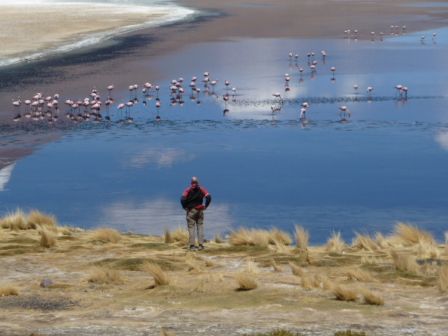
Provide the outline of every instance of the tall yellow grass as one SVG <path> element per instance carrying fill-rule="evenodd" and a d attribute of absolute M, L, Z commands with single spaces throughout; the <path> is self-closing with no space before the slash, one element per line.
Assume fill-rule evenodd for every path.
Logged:
<path fill-rule="evenodd" d="M 270 230 L 269 235 L 269 243 L 275 245 L 291 245 L 292 241 L 290 235 L 286 232 L 275 228 Z"/>
<path fill-rule="evenodd" d="M 11 296 L 15 296 L 19 295 L 19 293 L 17 289 L 15 287 L 11 286 L 0 286 L 0 297 Z"/>
<path fill-rule="evenodd" d="M 399 271 L 417 275 L 420 273 L 420 268 L 416 261 L 416 259 L 414 256 L 407 254 L 399 253 L 395 251 L 391 251 L 391 255 L 395 268 Z"/>
<path fill-rule="evenodd" d="M 432 245 L 436 245 L 435 239 L 433 237 L 429 232 L 420 229 L 408 223 L 398 222 L 395 227 L 395 235 L 401 239 L 404 244 L 408 246 L 415 245 L 419 243 L 424 243 Z"/>
<path fill-rule="evenodd" d="M 235 279 L 238 285 L 238 286 L 237 290 L 246 291 L 252 290 L 257 288 L 258 284 L 253 274 L 247 273 L 243 272 L 245 273 L 239 273 L 235 275 Z"/>
<path fill-rule="evenodd" d="M 178 228 L 171 232 L 171 235 L 172 239 L 175 243 L 179 243 L 184 245 L 188 244 L 189 236 L 188 231 L 184 228 L 178 227 Z"/>
<path fill-rule="evenodd" d="M 27 216 L 22 210 L 18 209 L 15 212 L 7 214 L 7 215 L 0 219 L 0 226 L 5 229 L 16 230 L 16 231 L 21 230 L 27 230 L 31 228 L 28 225 Z"/>
<path fill-rule="evenodd" d="M 39 231 L 40 237 L 40 246 L 46 248 L 50 248 L 55 246 L 56 244 L 56 239 L 55 234 L 45 229 L 41 229 L 43 230 Z"/>
<path fill-rule="evenodd" d="M 99 267 L 92 269 L 89 276 L 88 281 L 89 282 L 97 284 L 109 284 L 120 285 L 124 283 L 124 281 L 119 271 L 111 269 Z"/>
<path fill-rule="evenodd" d="M 329 253 L 334 253 L 341 254 L 347 247 L 346 243 L 344 241 L 341 237 L 341 233 L 339 232 L 333 232 L 332 235 L 327 242 L 325 246 L 325 250 Z"/>
<path fill-rule="evenodd" d="M 437 282 L 439 290 L 443 293 L 447 293 L 448 291 L 448 265 L 445 265 L 440 268 Z"/>
<path fill-rule="evenodd" d="M 352 247 L 361 250 L 365 250 L 371 252 L 375 252 L 380 250 L 381 248 L 380 247 L 373 238 L 368 235 L 364 235 L 357 233 L 355 239 L 353 240 Z"/>
<path fill-rule="evenodd" d="M 107 228 L 101 228 L 93 231 L 90 235 L 89 240 L 93 242 L 108 243 L 117 243 L 122 239 L 122 235 L 116 230 Z"/>
<path fill-rule="evenodd" d="M 51 215 L 43 213 L 39 211 L 35 210 L 31 211 L 28 215 L 18 208 L 15 212 L 7 214 L 7 215 L 0 219 L 0 227 L 7 229 L 18 231 L 19 230 L 29 230 L 44 229 L 55 232 L 57 231 L 57 221 L 55 217 Z"/>
<path fill-rule="evenodd" d="M 265 230 L 249 229 L 242 228 L 238 230 L 233 232 L 232 232 L 230 236 L 229 243 L 234 246 L 254 246 L 267 247 L 269 244 L 270 236 L 269 232 Z"/>
<path fill-rule="evenodd" d="M 148 273 L 152 276 L 154 280 L 155 286 L 164 286 L 169 285 L 170 281 L 169 277 L 167 275 L 161 268 L 161 267 L 156 264 L 152 263 L 147 263 L 143 265 L 142 270 L 147 272 Z"/>
<path fill-rule="evenodd" d="M 384 300 L 382 296 L 371 291 L 371 290 L 364 288 L 360 291 L 365 303 L 365 304 L 374 305 L 384 305 Z"/>
<path fill-rule="evenodd" d="M 289 264 L 293 275 L 301 277 L 304 276 L 305 272 L 301 267 L 297 265 L 290 262 Z"/>
<path fill-rule="evenodd" d="M 37 210 L 32 210 L 27 217 L 28 225 L 31 229 L 44 228 L 48 230 L 55 231 L 57 230 L 57 222 L 56 218 L 52 215 L 46 214 L 41 212 Z"/>
<path fill-rule="evenodd" d="M 299 249 L 305 251 L 308 249 L 309 241 L 309 232 L 299 225 L 296 225 L 295 228 L 295 235 L 297 247 Z"/>
<path fill-rule="evenodd" d="M 345 287 L 341 285 L 335 285 L 332 290 L 337 300 L 344 301 L 349 301 L 353 302 L 357 300 L 359 296 L 359 295 L 358 291 L 352 288 Z"/>

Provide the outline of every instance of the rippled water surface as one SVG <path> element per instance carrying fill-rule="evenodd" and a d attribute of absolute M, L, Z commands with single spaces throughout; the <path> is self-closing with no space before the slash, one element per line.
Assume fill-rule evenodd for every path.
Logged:
<path fill-rule="evenodd" d="M 165 228 L 184 225 L 184 216 L 178 198 L 192 175 L 197 175 L 213 195 L 213 203 L 207 214 L 208 235 L 227 231 L 237 226 L 280 227 L 289 231 L 297 222 L 311 230 L 313 242 L 322 242 L 336 229 L 349 239 L 355 232 L 390 231 L 395 221 L 410 221 L 431 230 L 440 238 L 448 223 L 448 181 L 446 174 L 448 165 L 447 62 L 448 30 L 441 29 L 433 42 L 431 32 L 405 35 L 375 42 L 340 40 L 241 40 L 192 46 L 176 54 L 156 61 L 166 77 L 160 92 L 162 107 L 157 111 L 154 96 L 142 99 L 130 112 L 135 124 L 118 123 L 125 115 L 114 107 L 109 112 L 112 122 L 72 124 L 65 122 L 50 126 L 29 121 L 3 127 L 1 142 L 25 144 L 27 133 L 44 134 L 59 127 L 60 138 L 38 149 L 31 155 L 0 171 L 0 212 L 17 208 L 37 208 L 56 214 L 62 222 L 83 227 L 112 226 L 127 231 L 162 233 Z M 197 76 L 201 78 L 204 71 L 210 71 L 212 78 L 219 79 L 215 95 L 201 95 L 201 104 L 188 99 L 189 89 L 183 106 L 169 106 L 167 84 L 172 78 Z M 314 77 L 308 72 L 306 52 L 316 50 L 318 69 Z M 226 106 L 223 100 L 225 78 L 239 90 Z M 272 114 L 271 107 L 277 103 L 271 93 L 279 91 L 286 98 L 281 111 Z M 350 122 L 341 123 L 338 107 L 345 104 L 352 113 Z M 304 100 L 310 103 L 306 123 L 298 120 L 300 105 Z M 408 100 L 399 99 L 394 89 L 397 84 L 408 85 Z M 298 66 L 306 68 L 301 78 L 294 61 L 288 61 L 288 51 L 299 52 Z M 116 102 L 128 100 L 128 90 L 115 90 Z M 284 92 L 284 73 L 292 76 L 290 92 Z M 320 56 L 321 49 L 327 50 L 328 56 L 324 65 Z M 334 81 L 330 71 L 331 66 L 337 67 Z M 365 91 L 368 86 L 375 87 L 371 95 Z M 427 35 L 423 44 L 419 39 L 422 34 Z M 353 90 L 353 84 L 359 85 L 358 91 Z M 158 114 L 162 121 L 154 121 Z"/>

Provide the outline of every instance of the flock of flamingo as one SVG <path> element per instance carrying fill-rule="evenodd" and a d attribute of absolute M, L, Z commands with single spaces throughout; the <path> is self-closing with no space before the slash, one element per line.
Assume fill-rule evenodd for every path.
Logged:
<path fill-rule="evenodd" d="M 90 93 L 83 99 L 67 99 L 63 102 L 66 108 L 65 116 L 67 120 L 76 123 L 91 121 L 99 122 L 104 121 L 111 121 L 111 113 L 115 110 L 119 115 L 118 122 L 133 123 L 132 111 L 141 100 L 146 108 L 153 99 L 156 113 L 155 120 L 161 121 L 160 111 L 162 104 L 160 97 L 160 86 L 146 82 L 141 86 L 137 84 L 129 85 L 129 100 L 117 104 L 113 97 L 114 85 L 106 86 L 107 94 L 104 100 L 96 88 L 91 89 Z M 217 86 L 219 81 L 211 76 L 210 72 L 204 72 L 202 78 L 192 77 L 187 86 L 183 77 L 171 81 L 168 87 L 170 106 L 183 105 L 185 101 L 186 92 L 189 92 L 189 99 L 196 104 L 201 104 L 201 96 L 211 96 L 224 100 L 224 114 L 230 112 L 228 106 L 229 101 L 236 102 L 237 90 L 228 79 L 224 81 L 224 92 L 221 96 L 217 94 Z M 11 103 L 16 110 L 13 120 L 17 122 L 24 120 L 39 121 L 45 121 L 51 124 L 60 120 L 60 95 L 57 93 L 47 96 L 41 93 L 36 93 L 32 98 L 23 100 L 19 97 Z M 326 50 L 322 50 L 318 53 L 311 51 L 305 54 L 308 73 L 312 79 L 316 76 L 320 58 L 322 64 L 326 64 L 328 54 Z M 299 66 L 299 54 L 291 51 L 288 55 L 289 67 L 297 71 L 299 82 L 302 82 L 306 67 Z M 272 115 L 282 111 L 284 101 L 281 93 L 277 92 L 272 94 L 274 99 L 271 108 Z M 397 99 L 407 100 L 409 90 L 407 86 L 398 83 L 395 87 Z M 309 102 L 301 102 L 297 117 L 302 122 L 307 122 L 307 113 L 310 106 Z M 341 123 L 350 120 L 351 112 L 346 105 L 338 107 L 338 113 Z M 406 26 L 390 25 L 390 35 L 397 35 L 406 33 Z M 358 39 L 359 33 L 358 29 L 346 29 L 343 37 L 350 39 Z M 285 94 L 291 90 L 290 85 L 292 78 L 287 72 L 284 76 L 284 88 Z M 331 73 L 331 81 L 335 82 L 336 67 L 332 66 L 328 68 Z M 367 86 L 366 91 L 367 97 L 372 97 L 374 90 L 374 86 Z M 371 39 L 375 40 L 377 35 L 382 41 L 384 33 L 371 32 Z M 353 88 L 355 94 L 359 94 L 359 86 L 354 83 Z M 437 34 L 433 33 L 433 41 Z"/>

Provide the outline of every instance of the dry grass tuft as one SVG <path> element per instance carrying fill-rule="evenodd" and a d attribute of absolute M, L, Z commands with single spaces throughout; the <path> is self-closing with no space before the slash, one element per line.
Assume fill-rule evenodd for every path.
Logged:
<path fill-rule="evenodd" d="M 296 225 L 295 228 L 295 236 L 296 240 L 297 248 L 303 251 L 304 251 L 308 250 L 309 240 L 309 232 L 299 225 Z"/>
<path fill-rule="evenodd" d="M 142 270 L 148 273 L 152 276 L 154 280 L 155 286 L 162 286 L 169 285 L 170 281 L 170 280 L 166 273 L 156 264 L 151 263 L 147 263 L 142 266 Z"/>
<path fill-rule="evenodd" d="M 189 239 L 189 235 L 187 230 L 184 228 L 179 227 L 172 232 L 171 231 L 171 236 L 173 241 L 184 245 L 188 244 Z"/>
<path fill-rule="evenodd" d="M 361 292 L 362 298 L 363 296 L 364 302 L 365 304 L 374 305 L 384 305 L 384 299 L 379 295 L 367 289 L 362 289 Z"/>
<path fill-rule="evenodd" d="M 267 247 L 269 244 L 270 234 L 267 230 L 246 229 L 242 228 L 238 230 L 231 233 L 229 241 L 231 245 L 236 246 L 254 246 Z"/>
<path fill-rule="evenodd" d="M 43 213 L 37 210 L 32 210 L 29 214 L 27 218 L 28 224 L 29 227 L 35 229 L 40 228 L 38 227 L 44 228 L 48 230 L 55 231 L 57 230 L 57 221 L 55 217 L 54 216 Z"/>
<path fill-rule="evenodd" d="M 391 251 L 391 255 L 395 268 L 399 271 L 411 274 L 417 275 L 420 273 L 420 269 L 415 257 L 407 254 L 398 253 L 395 251 Z"/>
<path fill-rule="evenodd" d="M 305 274 L 304 270 L 299 266 L 290 262 L 289 264 L 293 275 L 301 277 Z"/>
<path fill-rule="evenodd" d="M 101 228 L 103 229 L 98 229 L 92 232 L 89 240 L 93 242 L 108 243 L 118 243 L 122 238 L 121 234 L 116 230 L 107 228 Z"/>
<path fill-rule="evenodd" d="M 291 254 L 293 252 L 290 247 L 281 242 L 275 241 L 274 240 L 275 250 L 276 252 L 280 254 Z"/>
<path fill-rule="evenodd" d="M 325 250 L 329 253 L 334 253 L 341 254 L 347 247 L 346 243 L 345 243 L 341 237 L 341 236 L 340 232 L 333 232 L 332 236 L 330 238 L 327 242 L 325 246 Z"/>
<path fill-rule="evenodd" d="M 447 293 L 448 291 L 448 265 L 445 265 L 440 268 L 440 269 L 437 282 L 439 290 L 443 293 Z"/>
<path fill-rule="evenodd" d="M 421 243 L 424 243 L 432 245 L 437 245 L 432 235 L 428 232 L 420 229 L 415 226 L 406 223 L 398 222 L 395 227 L 395 235 L 401 239 L 405 245 L 409 246 L 414 245 Z"/>
<path fill-rule="evenodd" d="M 170 244 L 174 242 L 174 240 L 171 235 L 171 232 L 167 229 L 166 231 L 165 229 L 164 236 L 164 241 L 166 244 Z"/>
<path fill-rule="evenodd" d="M 254 274 L 246 273 L 239 273 L 235 275 L 235 279 L 238 285 L 237 291 L 238 290 L 243 291 L 247 291 L 255 289 L 259 286 L 256 280 L 253 275 Z"/>
<path fill-rule="evenodd" d="M 0 297 L 13 296 L 18 296 L 19 294 L 18 290 L 14 287 L 10 286 L 0 286 Z"/>
<path fill-rule="evenodd" d="M 441 251 L 440 251 L 438 246 L 437 245 L 425 242 L 419 242 L 416 246 L 417 254 L 418 258 L 423 259 L 439 259 L 441 254 Z"/>
<path fill-rule="evenodd" d="M 120 285 L 124 283 L 124 281 L 119 271 L 111 269 L 97 267 L 90 272 L 90 275 L 88 279 L 88 282 L 97 284 L 108 285 Z"/>
<path fill-rule="evenodd" d="M 23 211 L 19 209 L 18 208 L 15 212 L 7 214 L 7 215 L 0 219 L 0 226 L 5 229 L 16 230 L 14 231 L 23 230 L 27 230 L 31 228 L 28 225 L 27 217 Z"/>
<path fill-rule="evenodd" d="M 269 233 L 269 243 L 275 245 L 281 245 L 288 246 L 292 244 L 292 240 L 289 234 L 285 232 L 278 229 L 272 229 Z"/>
<path fill-rule="evenodd" d="M 192 256 L 188 255 L 185 261 L 185 262 L 188 267 L 188 271 L 191 272 L 195 272 L 197 273 L 202 271 L 201 265 L 199 264 L 198 260 L 194 259 Z"/>
<path fill-rule="evenodd" d="M 348 280 L 352 280 L 362 282 L 375 282 L 375 280 L 373 277 L 370 273 L 359 268 L 355 268 L 348 270 L 346 273 Z"/>
<path fill-rule="evenodd" d="M 332 291 L 335 296 L 337 300 L 353 302 L 357 300 L 359 296 L 358 291 L 354 289 L 350 289 L 342 286 L 341 285 L 337 285 L 335 286 L 334 286 Z"/>
<path fill-rule="evenodd" d="M 40 246 L 46 248 L 50 248 L 55 246 L 56 244 L 56 239 L 55 234 L 45 229 L 41 229 L 43 230 L 39 231 L 40 237 Z"/>
<path fill-rule="evenodd" d="M 365 250 L 371 252 L 375 252 L 380 250 L 382 248 L 376 243 L 377 242 L 368 235 L 364 235 L 357 233 L 355 238 L 352 244 L 352 247 L 361 250 Z"/>

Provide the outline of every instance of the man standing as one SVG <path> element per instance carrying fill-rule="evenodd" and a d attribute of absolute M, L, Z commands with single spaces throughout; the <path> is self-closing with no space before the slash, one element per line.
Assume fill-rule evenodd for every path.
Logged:
<path fill-rule="evenodd" d="M 181 202 L 182 206 L 186 212 L 186 216 L 189 234 L 189 250 L 196 250 L 197 248 L 195 244 L 195 231 L 197 231 L 199 250 L 204 250 L 204 230 L 203 226 L 204 220 L 204 211 L 207 209 L 211 202 L 211 196 L 205 188 L 199 185 L 199 181 L 197 177 L 192 177 L 191 182 L 191 186 L 184 191 L 181 198 Z"/>

